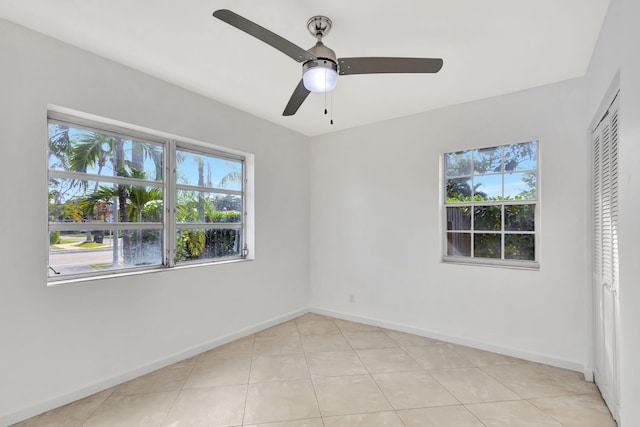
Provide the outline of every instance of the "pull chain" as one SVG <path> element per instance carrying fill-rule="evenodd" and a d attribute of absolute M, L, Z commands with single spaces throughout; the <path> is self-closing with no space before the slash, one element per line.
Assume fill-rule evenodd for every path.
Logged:
<path fill-rule="evenodd" d="M 330 117 L 330 124 L 333 125 L 333 91 L 332 91 L 330 95 L 330 108 L 331 112 Z"/>
<path fill-rule="evenodd" d="M 327 103 L 327 72 L 325 68 L 324 72 L 325 82 L 324 80 L 325 85 L 324 89 L 324 114 L 326 115 L 328 114 Z M 333 125 L 333 95 L 331 92 L 330 97 L 330 108 L 331 112 L 330 117 L 330 124 Z M 325 63 L 326 65 L 326 60 Z"/>
<path fill-rule="evenodd" d="M 327 85 L 327 73 L 325 68 L 324 73 L 325 78 L 324 97 L 324 113 L 326 116 L 327 112 L 327 89 L 326 91 Z M 326 65 L 326 60 L 325 63 Z"/>

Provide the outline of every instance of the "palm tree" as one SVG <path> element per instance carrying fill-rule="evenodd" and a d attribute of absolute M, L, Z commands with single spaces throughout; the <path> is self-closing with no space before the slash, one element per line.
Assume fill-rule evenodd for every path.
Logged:
<path fill-rule="evenodd" d="M 126 211 L 126 218 L 135 218 L 136 222 L 142 222 L 145 209 L 153 203 L 163 199 L 163 190 L 159 188 L 149 188 L 138 186 L 125 185 L 116 187 L 109 187 L 101 186 L 81 199 L 80 204 L 86 216 L 91 217 L 95 216 L 97 206 L 109 204 L 116 198 L 125 197 L 125 204 L 126 208 L 120 210 L 120 216 L 122 219 L 122 210 Z M 137 230 L 136 239 L 135 255 L 131 257 L 130 244 L 131 236 L 129 230 L 123 232 L 123 258 L 130 262 L 136 259 L 140 259 L 142 255 L 142 230 Z M 118 261 L 117 239 L 118 239 L 117 233 L 114 240 L 114 257 L 113 262 L 115 265 Z M 136 179 L 145 177 L 139 172 L 134 172 Z M 128 237 L 129 243 L 125 244 L 125 237 Z"/>
<path fill-rule="evenodd" d="M 229 172 L 221 179 L 220 184 L 220 185 L 223 189 L 227 184 L 241 182 L 242 180 L 242 175 L 241 171 L 234 170 L 230 172 Z"/>
<path fill-rule="evenodd" d="M 81 172 L 85 172 L 97 163 L 98 168 L 97 175 L 101 174 L 104 167 L 111 157 L 113 153 L 116 138 L 98 133 L 92 132 L 82 136 L 73 148 L 70 166 L 70 170 Z M 95 190 L 99 185 L 96 181 Z"/>
<path fill-rule="evenodd" d="M 143 165 L 144 157 L 147 156 L 151 158 L 155 166 L 155 178 L 162 177 L 162 149 L 153 145 L 132 141 L 132 161 L 127 161 L 125 154 L 125 139 L 96 132 L 84 132 L 72 146 L 69 157 L 69 170 L 86 173 L 97 166 L 97 174 L 100 175 L 107 164 L 110 162 L 115 176 L 124 177 L 132 177 L 135 164 L 141 172 Z M 114 196 L 118 201 L 118 221 L 124 223 L 129 222 L 128 195 L 130 185 L 118 184 Z M 125 264 L 129 264 L 133 262 L 131 250 L 131 238 L 130 231 L 124 230 L 122 234 L 123 256 Z M 99 182 L 95 183 L 94 192 L 98 190 Z M 116 233 L 114 245 L 118 238 Z M 85 187 L 87 183 L 82 183 Z"/>

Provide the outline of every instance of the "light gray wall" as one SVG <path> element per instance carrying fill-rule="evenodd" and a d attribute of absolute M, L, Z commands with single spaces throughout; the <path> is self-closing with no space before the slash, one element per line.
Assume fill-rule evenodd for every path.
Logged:
<path fill-rule="evenodd" d="M 612 0 L 587 77 L 315 138 L 309 150 L 307 138 L 140 73 L 0 20 L 0 126 L 2 198 L 0 261 L 0 423 L 69 399 L 96 386 L 234 333 L 306 307 L 309 298 L 308 281 L 312 282 L 311 305 L 327 312 L 400 326 L 440 337 L 587 371 L 592 369 L 590 295 L 587 175 L 589 160 L 587 124 L 593 118 L 615 74 L 620 70 L 621 100 L 620 334 L 622 427 L 640 425 L 640 377 L 636 364 L 640 357 L 637 327 L 640 323 L 639 244 L 636 160 L 640 156 L 640 61 L 635 41 L 640 39 L 640 3 L 634 0 Z M 46 288 L 46 104 L 55 104 L 256 154 L 257 261 L 50 288 Z M 441 264 L 439 155 L 447 151 L 534 139 L 541 140 L 541 268 L 539 272 Z"/>
<path fill-rule="evenodd" d="M 311 307 L 343 316 L 360 318 L 397 326 L 438 337 L 587 372 L 591 372 L 590 337 L 590 298 L 587 284 L 586 187 L 585 183 L 587 158 L 584 79 L 577 79 L 314 138 L 311 145 Z M 539 224 L 540 271 L 533 271 L 442 263 L 440 156 L 446 152 L 533 140 L 539 140 L 540 193 L 541 215 Z M 355 295 L 355 303 L 349 303 L 349 294 Z"/>
<path fill-rule="evenodd" d="M 0 19 L 0 142 L 2 149 L 0 175 L 2 203 L 0 229 L 0 424 L 59 404 L 118 378 L 162 363 L 222 337 L 306 308 L 308 300 L 309 255 L 308 138 L 94 55 Z M 47 288 L 47 104 L 53 104 L 255 154 L 256 261 L 195 268 Z"/>
<path fill-rule="evenodd" d="M 637 21 L 640 16 L 640 3 L 636 0 L 612 0 L 588 72 L 588 119 L 595 118 L 601 103 L 611 101 L 605 96 L 615 76 L 619 73 L 620 98 L 619 135 L 619 246 L 620 260 L 619 283 L 619 302 L 620 398 L 620 427 L 640 426 L 640 370 L 637 365 L 640 360 L 640 264 L 637 257 L 640 252 L 640 224 L 638 220 L 640 209 L 640 176 L 638 169 L 640 154 L 640 56 L 638 46 L 640 38 L 640 26 Z"/>

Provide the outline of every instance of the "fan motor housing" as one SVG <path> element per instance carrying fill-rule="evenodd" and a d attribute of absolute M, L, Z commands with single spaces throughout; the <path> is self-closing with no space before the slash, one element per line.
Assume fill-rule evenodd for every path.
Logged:
<path fill-rule="evenodd" d="M 331 68 L 337 72 L 338 68 L 336 56 L 335 52 L 331 49 L 327 47 L 320 41 L 318 41 L 315 46 L 309 49 L 308 52 L 315 56 L 318 59 L 306 61 L 303 65 L 303 74 L 309 69 L 316 67 Z"/>
<path fill-rule="evenodd" d="M 327 59 L 335 63 L 336 61 L 336 56 L 335 52 L 331 49 L 327 47 L 319 40 L 313 47 L 307 51 L 314 56 L 319 59 Z"/>

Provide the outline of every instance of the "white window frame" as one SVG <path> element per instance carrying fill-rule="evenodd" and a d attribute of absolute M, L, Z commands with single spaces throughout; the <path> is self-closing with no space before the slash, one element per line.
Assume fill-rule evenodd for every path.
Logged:
<path fill-rule="evenodd" d="M 441 223 L 442 249 L 442 261 L 446 263 L 501 267 L 509 268 L 538 270 L 540 266 L 539 262 L 540 244 L 540 190 L 541 186 L 540 167 L 540 139 L 535 139 L 491 146 L 470 148 L 444 153 L 441 157 L 441 183 L 440 187 L 441 195 Z M 536 198 L 527 200 L 500 200 L 494 201 L 488 200 L 453 203 L 447 202 L 447 179 L 459 177 L 446 176 L 446 160 L 447 154 L 463 151 L 470 151 L 504 147 L 515 144 L 536 141 Z M 504 210 L 506 205 L 534 205 L 534 231 L 505 231 L 505 219 Z M 534 261 L 504 259 L 505 238 L 509 234 L 534 234 Z M 474 210 L 475 206 L 501 206 L 501 229 L 496 231 L 482 230 L 474 230 Z M 473 251 L 475 234 L 501 234 L 501 258 L 492 258 L 474 257 Z M 471 225 L 470 230 L 447 230 L 447 211 L 448 207 L 469 207 L 471 211 L 470 216 Z M 471 256 L 448 256 L 448 235 L 450 234 L 463 233 L 471 234 Z M 502 176 L 508 173 L 503 170 L 501 172 L 493 174 Z M 504 179 L 502 179 L 502 192 L 504 195 Z M 473 168 L 470 176 L 474 177 Z"/>
<path fill-rule="evenodd" d="M 252 249 L 254 241 L 253 188 L 253 166 L 254 156 L 251 154 L 195 140 L 120 122 L 56 106 L 49 106 L 47 113 L 47 130 L 50 123 L 62 124 L 69 127 L 92 131 L 163 146 L 163 181 L 155 181 L 50 169 L 47 162 L 47 187 L 51 176 L 105 182 L 163 188 L 163 222 L 127 223 L 63 223 L 49 222 L 47 214 L 47 241 L 50 231 L 128 230 L 162 229 L 162 264 L 74 274 L 56 275 L 47 274 L 49 285 L 55 285 L 73 282 L 162 271 L 174 268 L 181 268 L 250 260 L 255 258 Z M 217 158 L 233 160 L 242 164 L 242 183 L 240 191 L 213 187 L 201 187 L 190 185 L 177 184 L 176 150 L 181 150 Z M 176 217 L 177 205 L 177 193 L 179 189 L 238 195 L 242 197 L 242 209 L 240 223 L 177 223 Z M 176 233 L 181 229 L 240 229 L 240 256 L 177 261 L 176 256 Z M 49 261 L 49 248 L 47 244 L 47 261 Z M 50 264 L 47 271 L 51 271 Z"/>

